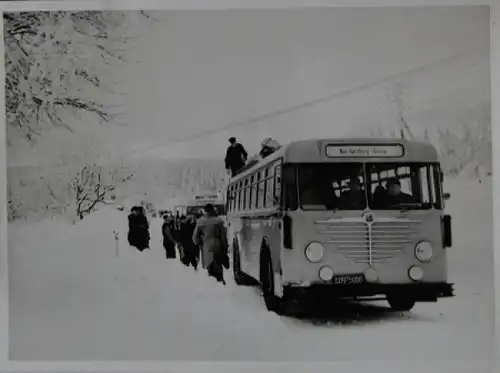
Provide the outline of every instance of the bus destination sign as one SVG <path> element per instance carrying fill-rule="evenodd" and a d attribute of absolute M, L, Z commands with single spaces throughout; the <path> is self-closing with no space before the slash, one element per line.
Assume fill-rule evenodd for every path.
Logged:
<path fill-rule="evenodd" d="M 204 196 L 197 195 L 196 197 L 195 195 L 195 200 L 214 200 L 218 198 L 218 196 L 216 195 L 202 195 Z"/>
<path fill-rule="evenodd" d="M 356 158 L 371 158 L 369 157 L 391 158 L 402 157 L 404 154 L 404 147 L 400 144 L 389 144 L 385 145 L 326 145 L 326 156 L 333 158 L 347 158 L 351 157 Z"/>

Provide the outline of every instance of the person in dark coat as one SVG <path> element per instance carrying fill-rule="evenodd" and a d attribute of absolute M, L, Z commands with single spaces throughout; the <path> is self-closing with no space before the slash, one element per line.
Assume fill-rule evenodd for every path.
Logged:
<path fill-rule="evenodd" d="M 174 226 L 172 217 L 167 214 L 163 216 L 164 221 L 162 225 L 163 246 L 165 250 L 167 259 L 176 259 L 176 252 L 175 248 L 176 244 L 176 241 L 174 237 Z"/>
<path fill-rule="evenodd" d="M 193 243 L 202 248 L 202 262 L 203 268 L 207 269 L 209 276 L 216 278 L 217 281 L 225 284 L 223 273 L 224 268 L 228 269 L 229 265 L 227 233 L 222 219 L 217 216 L 214 206 L 208 203 L 205 207 L 206 216 L 201 217 L 197 222 L 196 226 L 193 233 Z"/>
<path fill-rule="evenodd" d="M 199 254 L 199 250 L 197 245 L 195 245 L 192 239 L 196 223 L 194 216 L 187 216 L 181 224 L 180 233 L 180 243 L 182 247 L 183 255 L 181 261 L 184 265 L 189 266 L 191 265 L 195 270 L 197 270 Z"/>
<path fill-rule="evenodd" d="M 340 205 L 345 209 L 363 209 L 366 207 L 366 203 L 365 192 L 362 186 L 361 182 L 358 177 L 354 176 L 350 178 L 349 185 L 349 190 L 341 193 L 340 198 Z"/>
<path fill-rule="evenodd" d="M 241 144 L 237 142 L 235 137 L 232 137 L 229 139 L 230 145 L 227 149 L 225 160 L 225 166 L 226 170 L 230 172 L 232 177 L 237 174 L 237 173 L 246 163 L 248 156 L 247 152 Z"/>
<path fill-rule="evenodd" d="M 134 206 L 131 210 L 131 212 L 128 216 L 129 227 L 128 238 L 129 245 L 137 248 L 141 252 L 145 249 L 149 249 L 150 234 L 149 233 L 149 224 L 144 212 L 143 208 L 139 206 Z"/>
<path fill-rule="evenodd" d="M 386 198 L 386 204 L 389 206 L 396 206 L 402 203 L 411 203 L 415 202 L 412 196 L 408 194 L 401 191 L 401 185 L 400 181 L 396 178 L 392 178 L 388 180 L 386 185 L 387 191 L 385 198 Z"/>

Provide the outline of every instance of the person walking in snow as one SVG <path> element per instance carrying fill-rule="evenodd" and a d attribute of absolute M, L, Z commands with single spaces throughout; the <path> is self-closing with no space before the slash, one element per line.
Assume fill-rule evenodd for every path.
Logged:
<path fill-rule="evenodd" d="M 194 216 L 189 215 L 182 221 L 180 231 L 180 243 L 182 247 L 183 255 L 181 261 L 184 265 L 189 266 L 191 265 L 197 271 L 199 252 L 198 246 L 194 244 L 193 239 L 192 239 L 196 223 Z"/>
<path fill-rule="evenodd" d="M 144 209 L 140 206 L 135 206 L 131 208 L 131 212 L 128 216 L 129 228 L 128 236 L 127 236 L 130 246 L 135 247 L 141 252 L 146 249 L 149 249 L 150 234 L 149 233 L 149 224 L 144 212 Z"/>
<path fill-rule="evenodd" d="M 163 222 L 162 226 L 163 246 L 165 250 L 167 259 L 176 259 L 176 241 L 174 235 L 174 229 L 173 218 L 166 213 L 163 217 L 164 222 Z"/>
<path fill-rule="evenodd" d="M 225 159 L 225 167 L 227 171 L 231 173 L 231 176 L 234 176 L 246 163 L 248 155 L 245 149 L 241 144 L 237 142 L 235 137 L 232 137 L 229 139 L 230 145 L 227 149 Z"/>
<path fill-rule="evenodd" d="M 209 276 L 213 277 L 219 282 L 225 284 L 223 273 L 224 268 L 229 269 L 228 249 L 227 234 L 226 229 L 222 220 L 217 214 L 213 204 L 208 203 L 204 208 L 206 215 L 201 217 L 197 222 L 194 230 L 192 239 L 194 244 L 201 247 L 202 253 L 202 265 L 204 269 L 207 269 Z"/>

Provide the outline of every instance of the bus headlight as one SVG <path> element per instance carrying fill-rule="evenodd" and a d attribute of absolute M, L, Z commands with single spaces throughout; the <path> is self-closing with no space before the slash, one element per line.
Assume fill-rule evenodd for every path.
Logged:
<path fill-rule="evenodd" d="M 415 247 L 415 256 L 419 261 L 424 262 L 429 262 L 433 259 L 434 253 L 433 248 L 430 242 L 426 241 L 423 241 L 418 243 Z"/>
<path fill-rule="evenodd" d="M 305 251 L 305 255 L 308 260 L 313 263 L 318 262 L 322 260 L 324 256 L 324 249 L 323 245 L 317 242 L 310 242 L 306 247 Z"/>

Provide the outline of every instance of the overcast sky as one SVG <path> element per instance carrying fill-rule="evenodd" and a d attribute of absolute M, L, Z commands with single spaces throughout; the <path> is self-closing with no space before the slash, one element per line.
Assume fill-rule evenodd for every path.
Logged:
<path fill-rule="evenodd" d="M 489 51 L 489 14 L 487 8 L 442 8 L 343 9 L 202 11 L 168 11 L 165 21 L 146 34 L 131 55 L 142 63 L 130 67 L 125 81 L 130 110 L 129 121 L 137 126 L 138 146 L 172 141 L 185 136 L 237 122 L 389 76 L 454 55 L 473 50 Z M 377 111 L 373 115 L 383 122 L 388 111 L 392 111 L 380 87 L 376 95 L 373 89 L 357 93 L 285 115 L 174 147 L 158 149 L 161 154 L 172 155 L 192 154 L 198 156 L 215 155 L 226 147 L 228 135 L 234 134 L 251 149 L 255 149 L 264 137 L 271 136 L 283 143 L 296 138 L 323 136 L 342 136 L 366 124 L 370 111 Z M 433 86 L 437 90 L 450 82 Z"/>
<path fill-rule="evenodd" d="M 143 32 L 142 37 L 130 46 L 130 58 L 137 61 L 119 74 L 126 96 L 128 129 L 114 131 L 109 147 L 120 146 L 127 150 L 167 142 L 285 108 L 381 79 L 458 54 L 479 50 L 486 58 L 489 48 L 489 12 L 487 7 L 406 8 L 362 8 L 290 10 L 164 11 L 162 22 Z M 234 135 L 252 151 L 256 151 L 262 138 L 270 136 L 282 143 L 295 139 L 323 136 L 341 136 L 360 133 L 373 124 L 385 126 L 395 122 L 395 108 L 389 104 L 383 86 L 377 86 L 297 111 L 232 130 L 212 135 L 201 140 L 162 148 L 155 148 L 155 156 L 175 157 L 188 155 L 198 157 L 219 156 L 226 150 L 228 136 Z M 431 105 L 436 95 L 442 102 L 483 98 L 489 96 L 487 59 L 480 53 L 432 65 L 413 76 L 405 94 L 409 113 L 419 111 L 418 105 Z"/>

